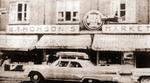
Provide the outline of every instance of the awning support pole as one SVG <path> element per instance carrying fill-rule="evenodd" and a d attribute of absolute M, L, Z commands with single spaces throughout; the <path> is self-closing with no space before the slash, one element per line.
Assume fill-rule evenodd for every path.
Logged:
<path fill-rule="evenodd" d="M 96 63 L 98 66 L 99 62 L 99 51 L 97 51 Z"/>
<path fill-rule="evenodd" d="M 43 49 L 43 62 L 47 61 L 46 60 L 46 51 L 47 50 Z"/>

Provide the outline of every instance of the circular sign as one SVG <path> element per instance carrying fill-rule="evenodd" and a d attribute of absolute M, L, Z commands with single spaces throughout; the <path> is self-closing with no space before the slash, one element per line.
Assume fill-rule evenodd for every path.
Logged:
<path fill-rule="evenodd" d="M 103 15 L 98 11 L 97 10 L 94 10 L 90 11 L 84 16 L 83 21 L 84 26 L 89 30 L 101 30 L 101 27 L 103 23 L 102 20 L 101 20 Z"/>

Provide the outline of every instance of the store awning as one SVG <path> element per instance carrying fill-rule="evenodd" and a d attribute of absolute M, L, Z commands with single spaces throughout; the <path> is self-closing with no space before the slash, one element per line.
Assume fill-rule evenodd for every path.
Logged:
<path fill-rule="evenodd" d="M 90 35 L 44 35 L 39 41 L 36 46 L 37 49 L 86 49 L 90 47 L 91 43 L 91 39 Z"/>
<path fill-rule="evenodd" d="M 98 34 L 100 35 L 95 35 L 94 40 L 92 45 L 92 49 L 98 51 L 131 51 L 142 50 L 146 50 L 150 49 L 150 35 L 104 35 L 100 34 L 102 35 Z"/>
<path fill-rule="evenodd" d="M 9 51 L 26 51 L 31 50 L 35 48 L 35 44 L 37 43 L 37 39 L 38 39 L 36 35 L 0 35 L 0 50 Z"/>

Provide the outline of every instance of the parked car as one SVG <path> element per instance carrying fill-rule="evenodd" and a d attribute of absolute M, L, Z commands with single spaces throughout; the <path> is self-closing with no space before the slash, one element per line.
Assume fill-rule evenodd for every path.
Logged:
<path fill-rule="evenodd" d="M 134 81 L 134 82 L 139 83 L 150 83 L 150 68 L 137 68 L 132 70 L 134 71 L 131 73 L 133 73 L 132 78 Z"/>
<path fill-rule="evenodd" d="M 88 55 L 84 53 L 72 52 L 68 52 L 68 55 L 67 52 L 60 52 L 56 55 L 60 54 L 59 55 L 60 58 L 54 62 L 50 65 L 36 65 L 29 68 L 27 72 L 28 72 L 28 77 L 30 77 L 30 80 L 35 83 L 38 83 L 46 79 L 51 80 L 69 81 L 75 82 L 92 83 L 96 83 L 101 81 L 112 82 L 116 82 L 118 81 L 120 76 L 117 73 L 117 71 L 109 69 L 101 69 L 101 68 L 96 66 L 90 62 L 87 58 Z M 64 58 L 65 54 L 68 57 L 73 55 L 77 58 Z M 85 57 L 81 57 L 82 55 L 83 53 L 83 56 L 87 56 Z M 62 53 L 62 57 L 61 55 Z M 78 56 L 75 56 L 76 55 Z"/>

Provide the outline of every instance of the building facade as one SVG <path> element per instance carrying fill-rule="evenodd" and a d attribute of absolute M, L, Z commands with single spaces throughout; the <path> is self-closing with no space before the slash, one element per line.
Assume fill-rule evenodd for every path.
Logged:
<path fill-rule="evenodd" d="M 6 29 L 6 25 L 16 25 L 20 24 L 27 25 L 53 25 L 58 24 L 56 25 L 62 24 L 66 24 L 70 25 L 74 24 L 78 25 L 79 23 L 81 24 L 83 17 L 88 11 L 92 10 L 96 10 L 100 11 L 103 15 L 109 18 L 116 16 L 119 18 L 119 23 L 130 23 L 141 24 L 145 24 L 149 23 L 149 1 L 147 0 L 142 1 L 138 0 L 131 0 L 133 1 L 127 0 L 93 0 L 95 1 L 87 0 L 62 0 L 42 0 L 44 1 L 39 0 L 35 1 L 29 0 L 12 0 L 4 1 L 6 0 L 1 0 L 1 8 L 2 8 L 7 11 L 5 13 L 1 15 L 1 30 L 5 30 Z"/>
<path fill-rule="evenodd" d="M 61 51 L 79 51 L 88 53 L 90 57 L 91 61 L 101 66 L 116 66 L 121 69 L 128 68 L 139 68 L 150 67 L 149 62 L 150 64 L 149 58 L 150 59 L 149 55 L 150 43 L 149 39 L 150 37 L 150 1 L 148 0 L 0 0 L 0 13 L 1 11 L 0 18 L 0 31 L 1 29 L 0 38 L 0 50 L 14 62 L 30 62 L 41 63 L 46 60 L 46 55 L 53 56 L 56 52 Z M 127 74 L 130 76 L 132 72 L 122 70 L 123 74 Z M 52 60 L 56 60 L 53 57 Z M 145 60 L 143 63 L 143 59 Z"/>

